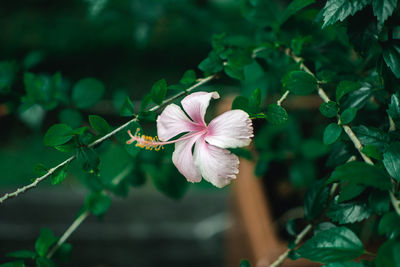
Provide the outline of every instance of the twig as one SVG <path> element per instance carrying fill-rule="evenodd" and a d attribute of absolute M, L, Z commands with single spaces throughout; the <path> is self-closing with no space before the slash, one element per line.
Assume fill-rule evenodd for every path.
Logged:
<path fill-rule="evenodd" d="M 90 214 L 90 213 L 88 210 L 83 213 L 79 215 L 64 233 L 58 241 L 52 248 L 48 253 L 46 257 L 49 258 L 51 258 L 54 254 L 70 236 L 80 225 Z"/>
<path fill-rule="evenodd" d="M 297 236 L 294 242 L 296 246 L 300 243 L 305 236 L 311 231 L 312 227 L 311 223 L 310 225 L 309 223 Z M 273 262 L 269 267 L 275 267 L 280 266 L 283 262 L 288 256 L 291 249 L 287 249 L 284 253 L 279 256 L 278 259 Z"/>
<path fill-rule="evenodd" d="M 290 92 L 288 89 L 277 102 L 277 105 L 280 106 L 281 106 L 282 102 L 286 99 Z"/>
<path fill-rule="evenodd" d="M 48 172 L 44 175 L 35 179 L 32 183 L 22 187 L 11 193 L 7 193 L 3 195 L 0 199 L 0 205 L 7 199 L 15 197 L 22 193 L 24 193 L 29 190 L 37 186 L 37 184 L 44 180 L 54 173 L 58 168 L 62 167 L 67 164 L 76 159 L 76 154 L 67 159 L 63 162 L 56 166 L 48 170 Z M 211 75 L 205 78 L 198 79 L 197 83 L 193 85 L 184 91 L 180 92 L 177 94 L 165 100 L 159 105 L 157 105 L 149 109 L 148 111 L 153 112 L 159 109 L 164 105 L 169 103 L 191 91 L 204 84 L 217 77 L 215 75 Z M 138 120 L 136 115 L 135 117 L 119 127 L 115 129 L 109 133 L 89 144 L 89 147 L 93 147 L 116 134 L 133 122 Z"/>

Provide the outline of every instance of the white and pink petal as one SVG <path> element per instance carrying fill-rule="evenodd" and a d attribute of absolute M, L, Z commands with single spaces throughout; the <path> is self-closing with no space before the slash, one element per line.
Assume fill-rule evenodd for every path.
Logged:
<path fill-rule="evenodd" d="M 199 125 L 191 121 L 182 110 L 180 107 L 174 104 L 169 104 L 164 110 L 157 118 L 157 133 L 160 140 L 166 141 L 182 133 L 186 132 L 195 131 L 199 129 Z"/>
<path fill-rule="evenodd" d="M 181 102 L 182 106 L 185 111 L 193 121 L 200 124 L 205 125 L 204 117 L 207 109 L 209 105 L 211 98 L 218 99 L 220 95 L 216 92 L 210 92 L 212 93 L 204 92 L 197 92 L 189 95 L 184 98 Z"/>
<path fill-rule="evenodd" d="M 220 188 L 225 186 L 229 184 L 231 180 L 235 179 L 238 172 L 239 160 L 237 156 L 233 154 L 229 151 L 225 149 L 214 146 L 206 143 L 202 137 L 196 143 L 194 151 L 194 163 L 200 172 L 204 179 L 210 182 L 215 186 Z"/>
<path fill-rule="evenodd" d="M 253 136 L 253 129 L 252 122 L 247 113 L 241 110 L 230 110 L 218 116 L 211 121 L 208 126 L 208 132 L 205 139 L 209 144 L 219 147 L 224 148 L 232 148 L 241 147 L 249 145 Z"/>
<path fill-rule="evenodd" d="M 175 143 L 175 149 L 172 156 L 172 160 L 174 164 L 181 174 L 190 182 L 200 182 L 202 178 L 200 173 L 194 163 L 193 155 L 192 150 L 194 144 L 200 137 L 200 135 L 196 135 L 191 138 Z"/>

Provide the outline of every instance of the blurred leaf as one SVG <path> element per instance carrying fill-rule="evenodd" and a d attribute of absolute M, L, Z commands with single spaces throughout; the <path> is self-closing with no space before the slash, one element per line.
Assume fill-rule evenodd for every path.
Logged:
<path fill-rule="evenodd" d="M 17 261 L 9 262 L 1 264 L 0 263 L 0 267 L 25 267 L 26 265 L 25 266 L 24 261 L 20 260 Z"/>
<path fill-rule="evenodd" d="M 95 192 L 97 193 L 92 193 L 87 196 L 85 200 L 85 207 L 92 213 L 96 216 L 101 216 L 110 208 L 111 204 L 111 199 L 108 195 L 101 193 Z"/>
<path fill-rule="evenodd" d="M 36 256 L 36 252 L 29 250 L 21 250 L 12 252 L 6 254 L 7 257 L 20 258 L 27 258 L 34 259 Z"/>
<path fill-rule="evenodd" d="M 81 126 L 83 119 L 82 121 L 82 116 L 78 110 L 72 109 L 67 108 L 62 110 L 59 115 L 60 122 L 63 124 L 66 124 L 73 128 L 75 128 Z"/>
<path fill-rule="evenodd" d="M 71 134 L 72 130 L 73 129 L 69 126 L 65 124 L 53 124 L 46 133 L 44 137 L 44 144 L 47 146 L 52 146 L 52 147 L 64 144 L 70 140 L 72 138 L 73 134 Z"/>
<path fill-rule="evenodd" d="M 196 82 L 196 75 L 195 71 L 191 70 L 187 70 L 184 74 L 182 78 L 180 79 L 180 83 L 186 86 L 190 86 Z"/>
<path fill-rule="evenodd" d="M 301 151 L 304 157 L 308 159 L 315 159 L 320 157 L 324 155 L 328 152 L 328 147 L 321 142 L 321 141 L 314 139 L 307 139 L 303 141 L 301 145 Z"/>
<path fill-rule="evenodd" d="M 285 123 L 288 119 L 288 115 L 285 109 L 280 106 L 276 104 L 270 104 L 267 106 L 266 113 L 266 119 L 272 124 L 279 125 Z"/>
<path fill-rule="evenodd" d="M 0 64 L 0 93 L 6 93 L 10 91 L 13 83 L 14 82 L 17 69 L 16 63 L 12 61 L 1 61 Z"/>
<path fill-rule="evenodd" d="M 331 203 L 326 213 L 326 214 L 331 220 L 340 224 L 345 224 L 359 222 L 370 217 L 371 215 L 371 211 L 366 204 L 358 202 L 353 202 L 349 203 L 341 204 Z"/>
<path fill-rule="evenodd" d="M 283 13 L 280 20 L 280 24 L 282 24 L 292 16 L 299 12 L 299 11 L 303 9 L 311 4 L 315 3 L 315 0 L 293 0 L 288 6 Z"/>
<path fill-rule="evenodd" d="M 343 96 L 353 91 L 357 90 L 361 88 L 361 84 L 357 82 L 347 81 L 343 81 L 341 82 L 340 82 L 336 90 L 336 98 L 337 102 L 339 102 Z"/>
<path fill-rule="evenodd" d="M 47 258 L 43 256 L 36 259 L 36 266 L 39 267 L 55 267 L 57 266 L 54 262 Z"/>
<path fill-rule="evenodd" d="M 400 181 L 400 142 L 396 142 L 391 144 L 387 150 L 383 155 L 383 163 L 386 169 L 391 176 L 398 181 Z"/>
<path fill-rule="evenodd" d="M 72 101 L 76 107 L 81 108 L 86 108 L 91 107 L 98 103 L 101 99 L 105 91 L 105 88 L 102 82 L 94 78 L 85 78 L 78 81 L 74 86 L 72 90 Z"/>
<path fill-rule="evenodd" d="M 60 261 L 64 262 L 68 262 L 70 258 L 70 256 L 72 249 L 72 245 L 68 243 L 63 243 L 57 250 L 54 255 L 53 258 Z"/>
<path fill-rule="evenodd" d="M 388 212 L 390 208 L 390 200 L 388 192 L 379 190 L 373 190 L 370 194 L 368 198 L 368 205 L 372 210 L 375 214 L 381 215 Z"/>
<path fill-rule="evenodd" d="M 393 12 L 397 5 L 397 0 L 372 0 L 373 13 L 377 18 L 380 24 L 382 24 L 386 21 L 388 17 L 392 15 Z"/>
<path fill-rule="evenodd" d="M 341 262 L 329 263 L 323 266 L 328 267 L 370 267 L 370 265 L 369 264 L 365 264 L 362 262 L 358 262 L 351 261 L 347 262 Z"/>
<path fill-rule="evenodd" d="M 45 175 L 48 171 L 48 168 L 43 164 L 36 164 L 34 167 L 34 171 L 37 175 L 41 176 Z"/>
<path fill-rule="evenodd" d="M 328 0 L 323 10 L 323 14 L 324 20 L 323 28 L 327 26 L 335 23 L 338 21 L 342 21 L 348 17 L 348 16 L 353 15 L 357 12 L 361 10 L 368 4 L 368 0 Z"/>
<path fill-rule="evenodd" d="M 399 254 L 400 248 L 400 241 L 390 240 L 384 243 L 380 246 L 376 257 L 375 260 L 376 267 L 383 267 L 400 266 L 400 258 Z"/>
<path fill-rule="evenodd" d="M 134 115 L 135 111 L 134 106 L 132 102 L 129 97 L 126 97 L 121 108 L 120 113 L 121 116 L 126 116 L 126 117 Z"/>
<path fill-rule="evenodd" d="M 26 96 L 23 101 L 29 104 L 39 104 L 44 108 L 48 110 L 54 109 L 58 104 L 60 97 L 60 93 L 62 82 L 60 73 L 55 73 L 52 77 L 44 75 L 36 75 L 29 72 L 25 72 L 23 80 L 26 92 Z"/>
<path fill-rule="evenodd" d="M 307 220 L 312 220 L 316 218 L 321 215 L 326 206 L 329 194 L 329 192 L 328 188 L 324 185 L 324 181 L 322 180 L 312 184 L 307 190 L 304 199 L 304 215 Z"/>
<path fill-rule="evenodd" d="M 358 257 L 364 253 L 364 247 L 357 235 L 349 229 L 345 227 L 335 227 L 319 232 L 308 240 L 298 249 L 295 251 L 302 257 L 310 260 L 324 263 L 351 260 Z"/>
<path fill-rule="evenodd" d="M 206 76 L 213 74 L 214 74 L 223 70 L 223 67 L 221 59 L 219 59 L 218 54 L 217 56 L 214 52 L 210 52 L 210 53 L 207 58 L 202 61 L 201 62 L 198 67 L 198 68 L 204 72 Z"/>
<path fill-rule="evenodd" d="M 247 149 L 243 148 L 229 148 L 228 150 L 230 151 L 239 157 L 249 160 L 253 160 L 252 152 Z"/>
<path fill-rule="evenodd" d="M 332 144 L 338 140 L 342 132 L 342 127 L 336 123 L 330 123 L 325 129 L 323 135 L 323 142 L 325 145 L 329 145 Z"/>
<path fill-rule="evenodd" d="M 251 114 L 256 114 L 260 112 L 261 110 L 261 90 L 259 89 L 255 89 L 251 95 L 250 94 L 249 101 L 249 110 Z"/>
<path fill-rule="evenodd" d="M 96 131 L 101 135 L 105 135 L 110 132 L 111 128 L 107 121 L 101 117 L 97 115 L 89 115 L 89 122 L 92 128 Z"/>
<path fill-rule="evenodd" d="M 45 57 L 44 52 L 36 50 L 37 51 L 33 51 L 27 54 L 23 61 L 23 67 L 26 69 L 30 69 L 34 67 L 43 61 Z"/>
<path fill-rule="evenodd" d="M 172 90 L 181 91 L 185 91 L 186 89 L 184 85 L 180 84 L 171 84 L 173 85 L 168 85 L 167 90 Z"/>
<path fill-rule="evenodd" d="M 400 216 L 395 212 L 391 212 L 383 215 L 383 216 L 379 223 L 378 228 L 378 233 L 381 235 L 385 234 L 386 235 L 388 239 L 395 239 L 399 237 L 400 235 L 400 227 L 399 229 L 400 221 Z"/>
<path fill-rule="evenodd" d="M 352 199 L 358 196 L 363 192 L 365 191 L 366 187 L 361 185 L 351 183 L 347 183 L 347 184 L 342 186 L 338 198 L 338 203 L 344 202 Z"/>
<path fill-rule="evenodd" d="M 382 154 L 378 149 L 376 146 L 372 145 L 365 145 L 360 151 L 369 157 L 379 160 L 382 160 L 383 158 Z"/>
<path fill-rule="evenodd" d="M 356 161 L 352 161 L 354 162 L 349 162 L 337 167 L 330 177 L 327 183 L 331 183 L 339 181 L 347 181 L 352 183 L 364 185 L 374 187 L 383 190 L 387 190 L 391 188 L 391 184 L 390 177 L 381 169 L 375 166 L 362 162 Z"/>
<path fill-rule="evenodd" d="M 78 160 L 81 164 L 83 170 L 89 173 L 96 175 L 99 173 L 99 168 L 100 160 L 97 153 L 91 148 L 89 148 L 84 146 L 79 149 L 77 159 L 78 157 Z"/>
<path fill-rule="evenodd" d="M 58 239 L 53 233 L 50 229 L 46 228 L 42 228 L 40 232 L 40 235 L 38 239 L 36 240 L 35 245 L 35 249 L 39 256 L 43 257 L 47 255 L 48 250 Z"/>
<path fill-rule="evenodd" d="M 284 76 L 283 81 L 283 87 L 296 95 L 307 95 L 317 90 L 318 86 L 315 77 L 308 73 L 303 71 L 292 71 Z"/>
<path fill-rule="evenodd" d="M 61 183 L 64 179 L 65 180 L 67 174 L 68 164 L 62 167 L 59 167 L 51 176 L 51 184 L 54 185 Z"/>
<path fill-rule="evenodd" d="M 224 66 L 224 70 L 227 75 L 232 78 L 240 80 L 244 80 L 244 73 L 242 68 L 233 67 L 229 65 L 225 65 L 227 66 Z"/>
<path fill-rule="evenodd" d="M 249 112 L 249 101 L 246 97 L 240 96 L 238 96 L 233 100 L 231 109 L 240 109 L 246 111 L 248 114 Z"/>
<path fill-rule="evenodd" d="M 337 116 L 338 112 L 338 107 L 337 103 L 333 101 L 328 101 L 330 102 L 326 102 L 322 103 L 320 107 L 319 106 L 319 111 L 320 111 L 322 115 L 328 118 L 332 118 Z"/>
<path fill-rule="evenodd" d="M 161 104 L 165 98 L 166 96 L 167 88 L 167 84 L 165 80 L 166 79 L 162 79 L 153 84 L 151 91 L 151 97 L 156 104 Z"/>
<path fill-rule="evenodd" d="M 250 261 L 246 259 L 242 259 L 240 262 L 239 267 L 251 267 L 251 265 Z"/>
<path fill-rule="evenodd" d="M 342 112 L 340 116 L 341 122 L 343 124 L 348 124 L 353 121 L 356 116 L 357 112 L 357 109 L 355 108 L 347 108 Z"/>
<path fill-rule="evenodd" d="M 308 160 L 296 160 L 291 166 L 289 172 L 289 178 L 294 187 L 307 187 L 311 185 L 314 181 L 316 177 L 316 170 L 315 166 L 313 162 Z"/>

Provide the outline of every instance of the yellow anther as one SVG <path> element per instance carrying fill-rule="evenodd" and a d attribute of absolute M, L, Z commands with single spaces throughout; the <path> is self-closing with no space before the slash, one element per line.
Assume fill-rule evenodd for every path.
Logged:
<path fill-rule="evenodd" d="M 159 151 L 160 149 L 164 149 L 164 148 L 159 140 L 157 136 L 153 137 L 140 134 L 140 130 L 138 127 L 134 135 L 132 135 L 130 130 L 128 130 L 128 133 L 131 138 L 125 143 L 130 144 L 136 141 L 135 147 L 136 146 L 141 148 L 145 148 L 147 150 L 152 150 Z"/>

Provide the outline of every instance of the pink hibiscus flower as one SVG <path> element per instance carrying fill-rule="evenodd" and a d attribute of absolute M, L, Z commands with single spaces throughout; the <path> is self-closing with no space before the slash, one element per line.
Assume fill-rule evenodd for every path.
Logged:
<path fill-rule="evenodd" d="M 205 92 L 196 92 L 184 98 L 181 102 L 183 110 L 177 105 L 173 104 L 168 105 L 161 114 L 157 117 L 157 127 L 159 140 L 145 136 L 132 135 L 129 131 L 131 138 L 127 143 L 131 143 L 137 140 L 137 146 L 148 147 L 152 147 L 158 149 L 163 145 L 175 143 L 175 151 L 173 152 L 172 161 L 182 175 L 190 182 L 200 182 L 202 177 L 217 187 L 223 187 L 230 183 L 231 180 L 236 178 L 238 172 L 239 158 L 225 148 L 232 148 L 241 147 L 249 145 L 253 136 L 253 131 L 252 122 L 247 113 L 241 110 L 230 110 L 216 117 L 207 125 L 204 120 L 204 117 L 211 98 L 218 99 L 220 95 L 216 92 L 209 93 Z M 174 137 L 183 133 L 187 133 L 175 140 L 170 140 Z"/>

